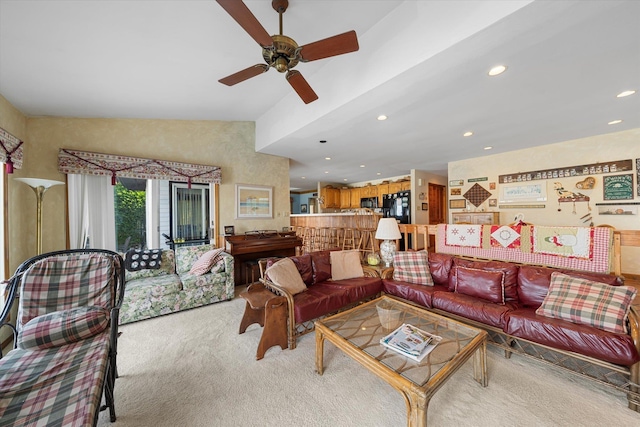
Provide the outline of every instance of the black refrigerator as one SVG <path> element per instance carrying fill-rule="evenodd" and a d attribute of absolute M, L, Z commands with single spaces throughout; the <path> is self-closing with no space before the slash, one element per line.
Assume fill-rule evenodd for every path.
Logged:
<path fill-rule="evenodd" d="M 396 193 L 388 194 L 383 196 L 383 216 L 386 218 L 393 217 L 401 224 L 411 224 L 411 198 L 410 191 L 403 191 Z M 399 243 L 398 250 L 406 250 L 407 248 L 404 241 L 404 235 Z M 409 235 L 409 246 L 411 246 L 411 235 Z"/>

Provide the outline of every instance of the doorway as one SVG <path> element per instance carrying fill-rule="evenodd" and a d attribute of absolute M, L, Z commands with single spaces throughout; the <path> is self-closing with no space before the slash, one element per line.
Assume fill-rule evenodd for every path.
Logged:
<path fill-rule="evenodd" d="M 446 198 L 447 200 L 446 186 L 430 183 L 428 183 L 429 216 L 429 224 L 432 225 L 446 223 Z M 429 235 L 429 246 L 434 249 L 435 246 L 435 236 Z"/>

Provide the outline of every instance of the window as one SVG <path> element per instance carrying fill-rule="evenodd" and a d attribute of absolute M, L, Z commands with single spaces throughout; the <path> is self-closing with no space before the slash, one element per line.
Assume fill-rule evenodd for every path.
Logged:
<path fill-rule="evenodd" d="M 124 252 L 131 248 L 143 248 L 147 246 L 146 225 L 147 220 L 146 215 L 146 191 L 147 181 L 143 179 L 123 178 L 119 178 L 114 190 L 115 223 L 116 239 L 116 244 L 119 251 Z"/>
<path fill-rule="evenodd" d="M 209 209 L 210 203 L 209 186 L 201 184 L 192 184 L 190 189 L 186 183 L 170 182 L 170 189 L 171 196 L 170 201 L 170 208 L 171 236 L 173 240 L 179 242 L 192 240 L 209 239 L 209 232 L 210 214 Z"/>

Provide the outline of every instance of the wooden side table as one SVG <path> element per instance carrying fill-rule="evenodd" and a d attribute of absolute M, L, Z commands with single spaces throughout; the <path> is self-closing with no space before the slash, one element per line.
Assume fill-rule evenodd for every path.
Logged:
<path fill-rule="evenodd" d="M 245 311 L 239 329 L 239 334 L 243 334 L 249 325 L 256 323 L 263 327 L 263 330 L 256 354 L 256 360 L 262 359 L 266 351 L 273 346 L 279 345 L 283 351 L 288 347 L 287 330 L 287 305 L 285 297 L 279 296 L 268 290 L 259 282 L 248 287 L 246 291 L 240 293 L 240 296 L 246 300 Z"/>

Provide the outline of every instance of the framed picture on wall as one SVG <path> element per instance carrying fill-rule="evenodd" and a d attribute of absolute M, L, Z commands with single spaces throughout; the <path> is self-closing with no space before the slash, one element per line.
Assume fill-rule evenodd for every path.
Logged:
<path fill-rule="evenodd" d="M 421 203 L 422 207 L 421 206 L 421 210 L 426 211 L 428 210 L 428 203 L 423 203 L 425 202 Z"/>
<path fill-rule="evenodd" d="M 235 234 L 235 230 L 234 226 L 224 226 L 224 234 L 227 235 L 233 235 Z"/>
<path fill-rule="evenodd" d="M 273 218 L 273 188 L 268 186 L 236 184 L 236 219 L 248 219 Z"/>
<path fill-rule="evenodd" d="M 300 208 L 300 212 L 303 213 L 307 213 L 308 211 L 308 205 L 306 204 L 301 204 Z"/>

